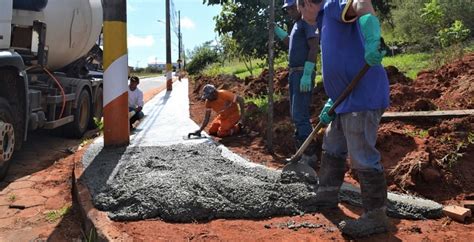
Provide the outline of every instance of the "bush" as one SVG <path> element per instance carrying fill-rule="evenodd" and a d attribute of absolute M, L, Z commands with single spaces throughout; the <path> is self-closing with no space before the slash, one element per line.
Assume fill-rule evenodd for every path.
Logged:
<path fill-rule="evenodd" d="M 219 56 L 219 54 L 217 50 L 210 46 L 210 43 L 204 43 L 204 44 L 198 47 L 196 47 L 192 54 L 192 59 L 187 65 L 187 71 L 191 74 L 193 75 L 198 73 L 205 69 L 208 65 L 219 62 L 220 61 Z"/>
<path fill-rule="evenodd" d="M 458 28 L 459 24 L 456 25 L 456 21 L 460 21 L 465 25 L 464 29 L 474 29 L 474 4 L 469 4 L 465 1 L 443 1 L 431 0 L 429 1 L 394 1 L 394 8 L 391 13 L 392 15 L 393 28 L 388 30 L 390 31 L 389 35 L 392 42 L 405 43 L 415 48 L 415 51 L 426 51 L 435 47 L 441 47 L 440 35 L 444 33 L 443 38 L 450 38 L 442 31 L 452 32 L 453 28 Z M 473 36 L 471 31 L 465 39 Z"/>
<path fill-rule="evenodd" d="M 470 35 L 470 30 L 465 27 L 462 21 L 458 20 L 457 20 L 450 26 L 452 27 L 441 29 L 438 33 L 438 38 L 441 45 L 444 48 L 452 45 L 460 43 L 466 40 Z"/>

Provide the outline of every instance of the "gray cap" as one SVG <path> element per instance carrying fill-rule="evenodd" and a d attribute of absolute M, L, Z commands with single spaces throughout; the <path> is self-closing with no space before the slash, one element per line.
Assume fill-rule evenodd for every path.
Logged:
<path fill-rule="evenodd" d="M 210 84 L 206 84 L 203 89 L 203 94 L 201 98 L 202 99 L 208 99 L 213 93 L 217 91 L 214 85 Z"/>

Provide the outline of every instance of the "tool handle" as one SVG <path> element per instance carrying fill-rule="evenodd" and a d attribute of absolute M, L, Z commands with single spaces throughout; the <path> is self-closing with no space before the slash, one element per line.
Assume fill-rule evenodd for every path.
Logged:
<path fill-rule="evenodd" d="M 359 82 L 369 69 L 371 67 L 367 64 L 366 63 L 363 67 L 353 79 L 351 82 L 336 100 L 333 105 L 327 113 L 331 116 L 335 114 L 335 110 L 340 103 L 351 93 L 354 88 Z M 297 151 L 288 161 L 292 163 L 295 162 L 301 157 L 303 153 L 312 141 L 319 131 L 324 125 L 321 121 L 320 121 Z"/>

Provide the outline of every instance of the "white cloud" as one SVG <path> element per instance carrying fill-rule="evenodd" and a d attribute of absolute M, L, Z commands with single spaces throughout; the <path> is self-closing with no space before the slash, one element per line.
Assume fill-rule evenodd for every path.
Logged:
<path fill-rule="evenodd" d="M 195 27 L 195 23 L 188 17 L 183 17 L 181 20 L 181 27 L 187 29 L 194 29 Z"/>
<path fill-rule="evenodd" d="M 128 44 L 128 47 L 150 47 L 154 44 L 154 40 L 153 36 L 149 35 L 142 37 L 136 36 L 132 34 L 130 35 L 129 35 L 127 40 Z"/>

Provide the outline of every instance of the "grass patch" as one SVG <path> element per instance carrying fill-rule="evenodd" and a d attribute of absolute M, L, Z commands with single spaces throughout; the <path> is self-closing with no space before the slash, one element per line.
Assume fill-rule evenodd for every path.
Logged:
<path fill-rule="evenodd" d="M 252 121 L 258 116 L 263 113 L 266 113 L 268 109 L 268 100 L 267 96 L 262 96 L 258 97 L 253 97 L 245 98 L 244 100 L 246 104 L 251 103 L 252 103 L 256 105 L 256 109 L 247 109 L 246 115 L 246 119 L 250 121 Z M 281 94 L 274 94 L 273 97 L 274 102 L 281 100 L 282 96 Z M 248 105 L 245 106 L 249 107 Z"/>
<path fill-rule="evenodd" d="M 62 208 L 58 210 L 55 210 L 47 211 L 45 215 L 47 221 L 51 223 L 55 222 L 61 218 L 70 211 L 71 207 L 70 205 L 67 205 Z"/>
<path fill-rule="evenodd" d="M 428 53 L 417 53 L 413 54 L 403 54 L 390 57 L 384 57 L 382 64 L 385 66 L 391 65 L 396 67 L 403 73 L 410 78 L 415 79 L 418 73 L 419 72 L 424 69 L 428 69 L 432 63 L 432 54 Z"/>
<path fill-rule="evenodd" d="M 409 136 L 413 138 L 417 137 L 423 139 L 427 137 L 428 137 L 429 133 L 428 135 L 428 130 L 410 130 L 406 129 L 404 133 L 408 136 Z"/>
<path fill-rule="evenodd" d="M 202 72 L 205 75 L 212 76 L 216 76 L 220 74 L 236 75 L 238 77 L 243 79 L 251 75 L 250 71 L 247 70 L 245 63 L 237 60 L 233 60 L 225 63 L 224 64 L 220 63 L 216 63 L 209 66 Z M 253 67 L 252 71 L 254 76 L 258 76 L 265 68 L 268 68 L 267 64 L 265 60 L 257 59 L 253 59 L 252 62 L 252 67 Z M 275 68 L 282 67 L 287 67 L 287 62 L 284 58 L 275 59 Z"/>

